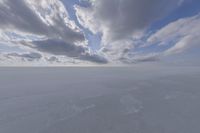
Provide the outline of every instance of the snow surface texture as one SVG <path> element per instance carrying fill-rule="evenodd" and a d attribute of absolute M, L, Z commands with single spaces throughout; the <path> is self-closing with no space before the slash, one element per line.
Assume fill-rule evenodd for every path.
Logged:
<path fill-rule="evenodd" d="M 137 68 L 94 68 L 89 68 L 0 68 L 0 133 L 199 133 L 200 129 L 200 69 L 191 67 L 179 68 L 151 68 L 147 69 Z"/>

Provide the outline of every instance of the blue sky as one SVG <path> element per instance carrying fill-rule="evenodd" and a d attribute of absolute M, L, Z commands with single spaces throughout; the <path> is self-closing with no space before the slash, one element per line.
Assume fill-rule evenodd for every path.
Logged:
<path fill-rule="evenodd" d="M 144 63 L 163 62 L 167 61 L 172 63 L 185 59 L 184 65 L 188 63 L 187 65 L 200 64 L 197 58 L 200 55 L 199 50 L 200 33 L 197 32 L 200 30 L 200 1 L 196 0 L 154 0 L 150 1 L 146 0 L 103 0 L 99 1 L 95 0 L 52 0 L 43 0 L 37 3 L 33 0 L 28 1 L 20 0 L 16 0 L 16 2 L 1 0 L 0 3 L 0 20 L 1 18 L 0 27 L 0 65 L 30 65 L 34 64 L 53 65 L 126 65 Z"/>

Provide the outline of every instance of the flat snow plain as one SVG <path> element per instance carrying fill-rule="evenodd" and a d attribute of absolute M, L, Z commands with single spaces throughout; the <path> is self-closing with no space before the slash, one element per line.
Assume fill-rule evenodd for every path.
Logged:
<path fill-rule="evenodd" d="M 61 68 L 0 68 L 0 133 L 200 133 L 200 67 L 175 67 L 167 68 L 163 67 L 157 68 L 121 67 L 103 67 Z"/>

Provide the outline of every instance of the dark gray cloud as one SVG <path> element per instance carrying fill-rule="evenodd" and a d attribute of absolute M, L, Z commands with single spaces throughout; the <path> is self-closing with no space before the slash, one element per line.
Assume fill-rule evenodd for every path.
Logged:
<path fill-rule="evenodd" d="M 67 43 L 65 41 L 57 39 L 51 39 L 47 40 L 39 41 L 34 41 L 32 47 L 40 51 L 45 52 L 56 55 L 63 55 L 71 57 L 76 57 L 80 55 L 85 53 L 86 48 L 85 48 L 82 46 L 77 46 L 73 44 Z"/>
<path fill-rule="evenodd" d="M 149 54 L 137 55 L 132 55 L 132 57 L 122 57 L 118 59 L 123 63 L 128 64 L 140 63 L 151 62 L 156 62 L 160 60 L 160 56 L 162 56 L 158 53 L 153 53 Z"/>
<path fill-rule="evenodd" d="M 9 53 L 5 55 L 4 56 L 11 59 L 16 58 L 20 58 L 24 61 L 31 61 L 38 60 L 42 58 L 42 55 L 38 53 L 33 52 L 31 53 L 20 54 L 18 53 Z"/>
<path fill-rule="evenodd" d="M 102 27 L 103 32 L 109 32 L 105 35 L 109 35 L 111 40 L 115 40 L 114 41 L 132 36 L 134 32 L 145 29 L 148 26 L 157 19 L 164 16 L 167 13 L 173 9 L 178 6 L 179 0 L 99 0 L 101 1 L 97 0 L 92 4 L 92 13 L 90 13 L 91 17 L 97 21 Z M 77 16 L 81 19 L 78 20 L 83 20 L 89 16 L 82 18 L 84 17 L 81 12 L 77 11 L 80 9 L 76 7 L 77 12 L 78 12 Z M 85 21 L 86 24 L 89 21 Z"/>
<path fill-rule="evenodd" d="M 106 63 L 108 62 L 105 58 L 100 56 L 96 54 L 90 54 L 87 47 L 72 45 L 74 44 L 66 43 L 66 42 L 62 40 L 51 39 L 49 40 L 39 41 L 35 41 L 31 44 L 33 44 L 31 47 L 38 50 L 39 51 L 49 53 L 55 55 L 61 56 L 63 55 L 65 56 L 74 58 L 84 60 L 93 62 L 98 63 Z"/>
<path fill-rule="evenodd" d="M 135 61 L 138 62 L 153 62 L 161 60 L 160 59 L 160 58 L 159 54 L 151 54 L 149 55 L 142 56 L 136 57 L 135 56 Z"/>

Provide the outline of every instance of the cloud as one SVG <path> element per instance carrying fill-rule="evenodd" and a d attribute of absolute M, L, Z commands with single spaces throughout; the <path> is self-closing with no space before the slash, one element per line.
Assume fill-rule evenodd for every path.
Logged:
<path fill-rule="evenodd" d="M 85 47 L 81 45 L 75 45 L 68 43 L 62 40 L 50 39 L 48 40 L 34 41 L 29 44 L 25 43 L 24 45 L 25 45 L 38 50 L 39 51 L 55 55 L 56 56 L 64 56 L 71 57 L 75 59 L 86 60 L 84 61 L 89 61 L 102 64 L 107 63 L 108 63 L 107 59 L 89 51 L 88 47 Z"/>
<path fill-rule="evenodd" d="M 63 63 L 63 60 L 60 61 L 60 57 L 65 58 L 73 63 L 78 61 L 87 63 L 89 62 L 102 64 L 118 62 L 123 63 L 137 63 L 142 62 L 157 61 L 164 56 L 180 53 L 191 47 L 199 44 L 200 18 L 199 14 L 192 17 L 184 18 L 178 20 L 170 23 L 155 32 L 149 32 L 150 25 L 169 14 L 169 13 L 189 0 L 107 0 L 84 0 L 79 2 L 88 2 L 87 4 L 73 5 L 78 22 L 69 14 L 61 0 L 42 0 L 38 1 L 32 0 L 0 0 L 0 43 L 16 46 L 26 52 L 25 54 L 21 53 L 12 53 L 10 56 L 21 58 L 31 61 L 37 60 L 36 52 L 42 55 L 40 56 L 45 56 L 46 61 Z M 92 51 L 90 42 L 96 42 L 86 39 L 91 39 L 87 34 L 100 37 L 100 49 Z M 151 46 L 154 45 L 158 51 L 153 51 Z M 141 51 L 145 48 L 149 52 Z"/>
<path fill-rule="evenodd" d="M 134 59 L 132 59 L 136 62 L 153 62 L 161 60 L 160 59 L 160 55 L 157 53 L 149 53 L 151 54 L 141 55 L 134 56 Z"/>
<path fill-rule="evenodd" d="M 135 55 L 127 57 L 123 57 L 119 59 L 122 63 L 129 64 L 139 63 L 148 62 L 156 62 L 160 60 L 161 55 L 158 53 L 143 54 L 136 53 Z"/>
<path fill-rule="evenodd" d="M 134 47 L 132 40 L 124 39 L 126 40 L 122 40 L 110 43 L 109 45 L 102 45 L 102 46 L 101 50 L 100 50 L 102 54 L 106 54 L 104 56 L 108 58 L 111 61 L 109 62 L 114 62 L 120 60 L 122 58 L 124 58 L 128 56 L 128 55 Z"/>
<path fill-rule="evenodd" d="M 42 56 L 41 54 L 32 52 L 33 53 L 25 53 L 21 54 L 17 53 L 12 53 L 4 54 L 4 58 L 5 57 L 9 59 L 12 59 L 19 58 L 23 61 L 32 61 L 39 60 L 43 57 Z"/>
<path fill-rule="evenodd" d="M 43 0 L 39 1 L 29 0 L 30 1 L 22 0 L 5 0 L 0 6 L 0 20 L 1 18 L 0 26 L 3 30 L 12 32 L 13 31 L 20 34 L 21 33 L 25 32 L 27 34 L 32 34 L 45 36 L 49 38 L 54 37 L 58 37 L 63 39 L 66 41 L 71 43 L 77 41 L 83 41 L 85 40 L 84 35 L 80 30 L 75 24 L 73 21 L 69 20 L 69 17 L 67 12 L 65 8 L 62 3 L 58 0 Z"/>
<path fill-rule="evenodd" d="M 84 34 L 80 28 L 76 25 L 74 21 L 70 20 L 68 13 L 61 1 L 57 0 L 42 0 L 38 1 L 32 0 L 27 1 L 25 0 L 3 0 L 0 5 L 0 20 L 1 18 L 0 26 L 1 30 L 0 31 L 1 35 L 0 37 L 1 41 L 14 44 L 21 44 L 21 47 L 25 45 L 41 52 L 44 52 L 55 55 L 61 55 L 74 58 L 81 59 L 88 61 L 104 63 L 106 61 L 102 61 L 103 57 L 98 56 L 91 53 L 87 45 L 87 41 Z M 22 55 L 15 55 L 18 56 L 24 56 Z"/>
<path fill-rule="evenodd" d="M 61 62 L 57 57 L 53 56 L 49 58 L 46 58 L 47 61 L 51 63 L 55 63 L 53 62 L 60 63 Z"/>
<path fill-rule="evenodd" d="M 173 9 L 178 6 L 178 4 L 179 0 L 150 0 L 152 1 L 146 0 L 122 0 L 124 1 L 118 0 L 102 0 L 100 1 L 96 1 L 92 2 L 92 4 L 90 8 L 78 6 L 75 6 L 76 14 L 80 23 L 80 24 L 94 32 L 98 32 L 98 31 L 103 33 L 103 37 L 108 41 L 114 41 L 130 37 L 132 37 L 134 33 L 144 29 L 148 27 L 151 23 L 162 17 L 167 13 Z"/>
<path fill-rule="evenodd" d="M 2 27 L 5 31 L 7 29 L 11 30 L 13 29 L 30 33 L 39 34 L 44 34 L 47 32 L 47 28 L 46 26 L 40 19 L 27 5 L 24 0 L 14 0 L 16 1 L 10 0 L 3 0 L 3 3 L 0 4 L 0 19 L 1 19 L 0 23 L 1 29 Z"/>
<path fill-rule="evenodd" d="M 200 14 L 197 14 L 197 15 L 190 17 L 180 19 L 167 25 L 159 30 L 155 33 L 150 36 L 147 40 L 147 46 L 154 45 L 156 44 L 161 47 L 161 46 L 166 45 L 170 46 L 170 48 L 165 51 L 164 52 L 165 55 L 168 55 L 180 53 L 191 47 L 193 47 L 197 45 L 199 45 L 200 39 L 200 18 Z"/>
<path fill-rule="evenodd" d="M 106 60 L 108 59 L 104 57 L 99 55 L 100 54 L 95 54 L 87 53 L 79 57 L 79 59 L 86 60 L 98 63 L 99 64 L 106 64 L 110 61 Z"/>
<path fill-rule="evenodd" d="M 112 60 L 115 60 L 126 57 L 128 52 L 127 51 L 131 52 L 134 48 L 136 44 L 134 40 L 140 38 L 144 35 L 146 29 L 154 22 L 168 14 L 171 11 L 180 5 L 180 0 L 150 0 L 152 1 L 146 0 L 99 0 L 101 1 L 95 0 L 97 1 L 90 1 L 90 7 L 84 7 L 79 5 L 75 5 L 74 8 L 76 12 L 76 15 L 80 24 L 85 28 L 90 30 L 93 34 L 100 33 L 102 34 L 101 47 L 107 52 L 103 53 Z"/>
<path fill-rule="evenodd" d="M 65 55 L 71 57 L 78 57 L 80 55 L 85 53 L 86 50 L 87 49 L 82 46 L 77 46 L 73 44 L 67 43 L 64 41 L 60 39 L 61 40 L 52 39 L 48 39 L 50 40 L 33 41 L 32 44 L 32 46 L 31 47 L 38 50 L 39 51 L 45 52 L 56 55 Z"/>

